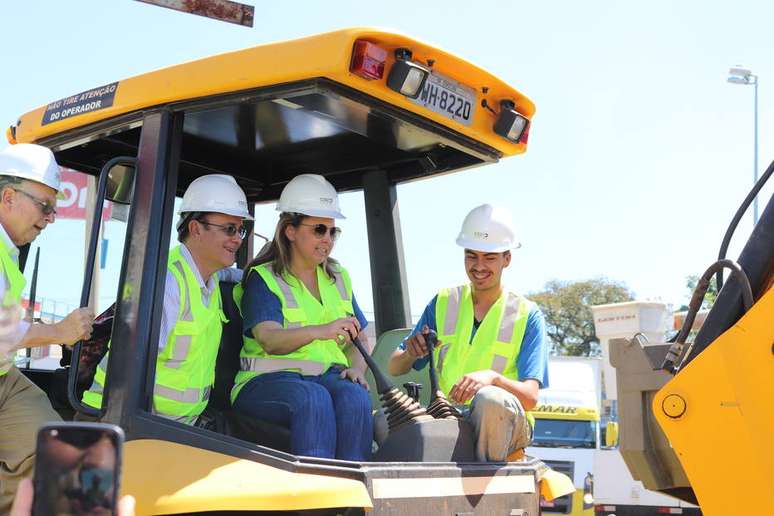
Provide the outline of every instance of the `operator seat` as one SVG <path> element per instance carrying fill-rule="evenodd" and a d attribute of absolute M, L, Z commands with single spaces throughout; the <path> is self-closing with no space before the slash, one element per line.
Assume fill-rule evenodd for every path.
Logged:
<path fill-rule="evenodd" d="M 219 281 L 224 314 L 228 320 L 224 325 L 216 365 L 215 383 L 211 392 L 207 411 L 219 413 L 217 419 L 221 419 L 218 430 L 235 437 L 261 445 L 288 452 L 290 448 L 290 433 L 288 428 L 251 417 L 235 411 L 231 407 L 230 396 L 235 377 L 240 368 L 240 352 L 243 344 L 242 333 L 242 317 L 233 298 L 233 289 L 236 283 Z"/>

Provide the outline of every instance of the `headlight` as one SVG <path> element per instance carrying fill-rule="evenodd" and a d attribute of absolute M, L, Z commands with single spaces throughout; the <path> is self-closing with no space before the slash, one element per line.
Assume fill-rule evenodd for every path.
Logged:
<path fill-rule="evenodd" d="M 408 49 L 402 48 L 395 51 L 396 62 L 392 66 L 387 79 L 387 86 L 391 89 L 413 99 L 418 97 L 427 78 L 430 72 L 429 69 L 417 63 L 411 61 L 412 53 Z"/>
<path fill-rule="evenodd" d="M 529 120 L 515 110 L 515 104 L 509 100 L 503 100 L 501 103 L 501 109 L 494 127 L 494 132 L 514 143 L 519 143 L 529 124 Z"/>

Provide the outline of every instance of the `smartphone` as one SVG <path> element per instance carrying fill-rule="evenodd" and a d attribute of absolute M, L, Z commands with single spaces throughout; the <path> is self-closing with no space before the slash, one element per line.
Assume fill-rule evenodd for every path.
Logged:
<path fill-rule="evenodd" d="M 34 478 L 34 489 L 33 516 L 62 515 L 115 515 L 120 479 L 122 451 L 124 436 L 122 429 L 116 425 L 97 423 L 62 422 L 43 425 L 38 432 Z"/>

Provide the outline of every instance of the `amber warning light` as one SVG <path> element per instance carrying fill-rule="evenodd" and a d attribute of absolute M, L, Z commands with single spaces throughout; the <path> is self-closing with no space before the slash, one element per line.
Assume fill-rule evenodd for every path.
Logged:
<path fill-rule="evenodd" d="M 388 52 L 384 49 L 370 42 L 362 40 L 358 40 L 355 44 L 350 69 L 352 73 L 369 80 L 377 80 L 383 77 Z"/>

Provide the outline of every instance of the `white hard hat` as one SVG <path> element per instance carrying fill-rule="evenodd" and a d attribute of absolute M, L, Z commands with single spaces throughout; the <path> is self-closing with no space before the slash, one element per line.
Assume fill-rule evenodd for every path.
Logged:
<path fill-rule="evenodd" d="M 0 175 L 13 176 L 43 184 L 59 192 L 61 174 L 60 169 L 51 150 L 46 147 L 40 145 L 24 143 L 18 143 L 0 151 Z"/>
<path fill-rule="evenodd" d="M 309 216 L 344 219 L 345 217 L 340 210 L 337 192 L 333 186 L 321 175 L 313 174 L 303 174 L 295 177 L 286 185 L 282 191 L 276 210 L 282 212 L 299 213 Z"/>
<path fill-rule="evenodd" d="M 522 246 L 516 238 L 511 217 L 507 210 L 501 207 L 488 204 L 483 204 L 470 211 L 463 221 L 462 227 L 455 243 L 464 248 L 482 252 L 502 252 Z"/>
<path fill-rule="evenodd" d="M 194 212 L 215 212 L 240 217 L 247 220 L 254 220 L 249 212 L 245 193 L 239 186 L 232 176 L 220 174 L 212 174 L 199 177 L 192 182 L 185 191 L 179 212 L 180 218 L 177 225 L 178 230 L 185 220 L 185 213 Z"/>

